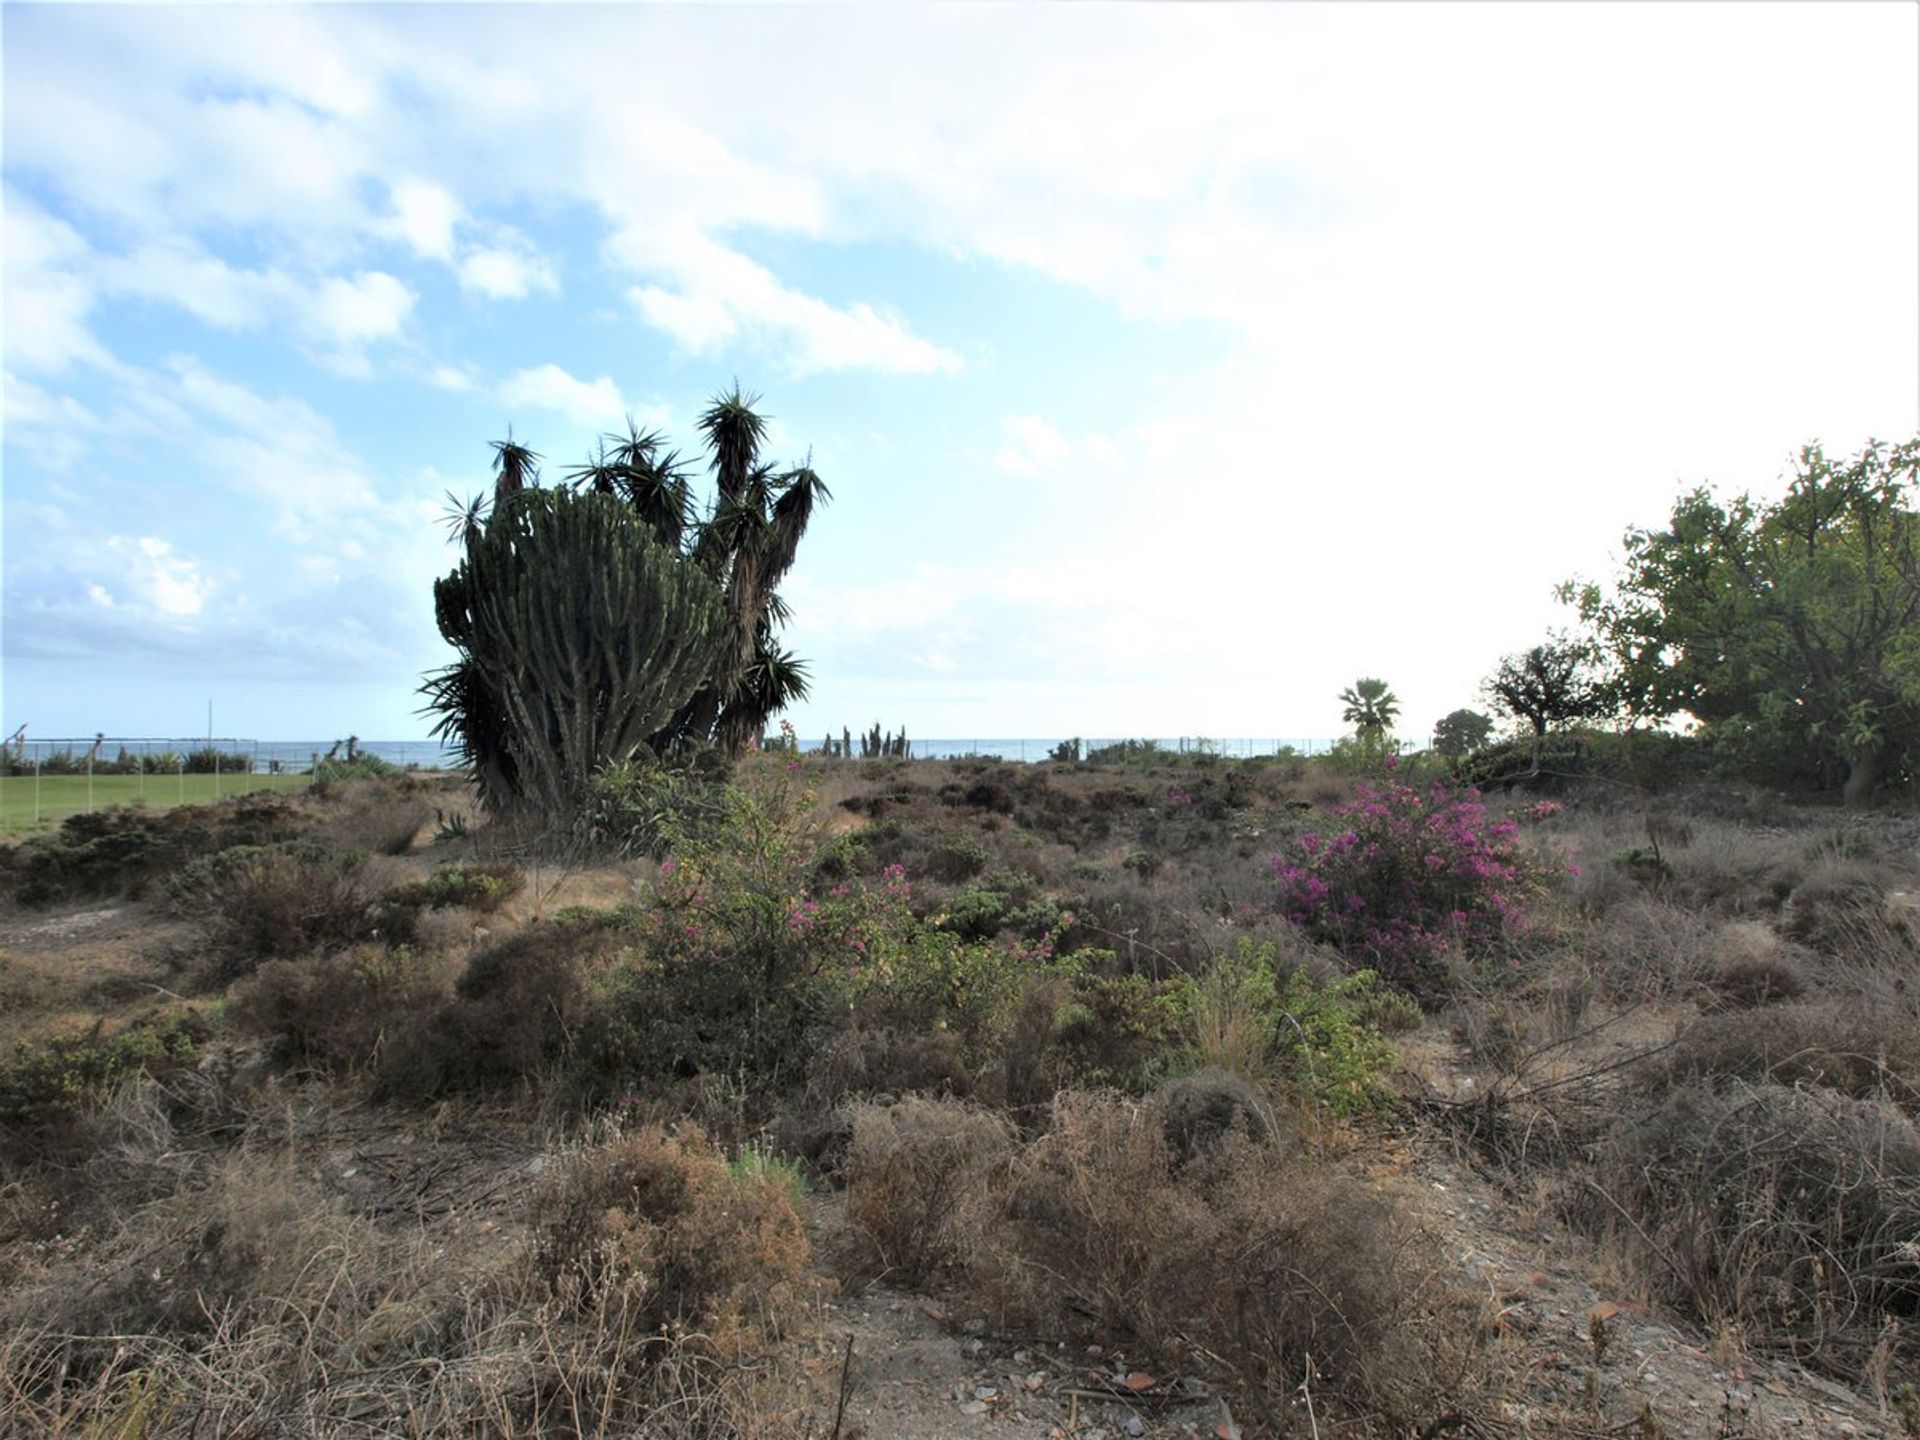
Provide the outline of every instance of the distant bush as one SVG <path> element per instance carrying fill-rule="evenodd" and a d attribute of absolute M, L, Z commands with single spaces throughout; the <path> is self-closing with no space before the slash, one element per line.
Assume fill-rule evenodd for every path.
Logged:
<path fill-rule="evenodd" d="M 203 747 L 185 753 L 182 766 L 188 774 L 230 774 L 251 772 L 254 758 L 249 754 L 240 752 L 223 752 L 211 747 Z"/>
<path fill-rule="evenodd" d="M 429 876 L 390 888 L 384 897 L 386 904 L 408 909 L 467 908 L 484 914 L 496 911 L 525 887 L 525 875 L 513 866 L 456 863 L 438 868 Z"/>
<path fill-rule="evenodd" d="M 1527 928 L 1527 904 L 1540 891 L 1543 875 L 1517 842 L 1517 825 L 1491 819 L 1477 792 L 1436 783 L 1428 791 L 1391 783 L 1360 786 L 1356 800 L 1334 810 L 1342 825 L 1331 837 L 1311 832 L 1298 838 L 1294 852 L 1272 860 L 1280 913 L 1310 934 L 1377 972 L 1391 984 L 1422 997 L 1435 995 L 1444 980 L 1444 961 L 1449 953 L 1482 954 Z"/>
<path fill-rule="evenodd" d="M 314 841 L 302 840 L 269 845 L 237 846 L 196 859 L 168 881 L 169 900 L 176 912 L 204 922 L 213 948 L 204 980 L 220 987 L 253 969 L 263 959 L 292 956 L 359 940 L 373 934 L 379 920 L 375 899 L 360 880 L 361 862 L 354 856 L 339 856 Z"/>
<path fill-rule="evenodd" d="M 372 754 L 361 753 L 350 759 L 321 759 L 314 764 L 311 771 L 312 779 L 319 784 L 378 778 L 402 773 L 403 768 Z"/>
<path fill-rule="evenodd" d="M 425 782 L 406 772 L 382 780 L 369 781 L 339 789 L 317 784 L 314 793 L 325 805 L 311 833 L 314 838 L 341 852 L 362 852 L 381 855 L 407 854 L 423 827 L 433 818 L 434 811 L 422 794 Z"/>
<path fill-rule="evenodd" d="M 199 856 L 236 845 L 266 845 L 290 840 L 304 827 L 294 806 L 284 797 L 260 793 L 211 805 L 183 806 L 157 812 L 118 806 L 68 817 L 52 835 L 33 838 L 4 851 L 4 876 L 21 904 L 43 905 L 85 895 L 139 894 L 156 879 Z"/>
<path fill-rule="evenodd" d="M 934 879 L 954 883 L 962 882 L 978 876 L 988 865 L 989 855 L 983 843 L 964 831 L 953 830 L 941 833 L 928 853 L 926 863 L 929 876 Z"/>

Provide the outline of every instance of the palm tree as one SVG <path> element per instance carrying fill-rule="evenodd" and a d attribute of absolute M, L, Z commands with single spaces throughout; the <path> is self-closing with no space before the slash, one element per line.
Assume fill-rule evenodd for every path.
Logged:
<path fill-rule="evenodd" d="M 1357 734 L 1362 740 L 1378 740 L 1384 738 L 1397 718 L 1400 702 L 1385 682 L 1377 678 L 1363 677 L 1341 692 L 1340 698 L 1343 703 L 1343 720 L 1354 726 Z"/>

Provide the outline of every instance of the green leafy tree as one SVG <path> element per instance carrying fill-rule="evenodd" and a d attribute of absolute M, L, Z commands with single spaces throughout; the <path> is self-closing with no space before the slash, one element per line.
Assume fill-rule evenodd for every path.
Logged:
<path fill-rule="evenodd" d="M 1494 723 L 1488 715 L 1466 708 L 1461 708 L 1451 712 L 1435 724 L 1433 738 L 1434 748 L 1440 755 L 1450 758 L 1462 758 L 1485 745 L 1492 734 Z"/>
<path fill-rule="evenodd" d="M 1591 644 L 1559 635 L 1520 654 L 1505 656 L 1484 685 L 1490 699 L 1500 711 L 1529 726 L 1533 739 L 1533 762 L 1537 771 L 1542 740 L 1550 731 L 1608 715 L 1615 708 L 1611 690 L 1599 671 L 1597 649 Z"/>
<path fill-rule="evenodd" d="M 1679 499 L 1665 528 L 1629 531 L 1622 576 L 1610 592 L 1596 585 L 1564 587 L 1615 665 L 1629 714 L 1656 719 L 1690 715 L 1713 738 L 1720 753 L 1751 770 L 1840 785 L 1849 804 L 1864 801 L 1891 775 L 1911 776 L 1920 760 L 1920 518 L 1912 509 L 1920 440 L 1893 445 L 1871 442 L 1850 460 L 1832 460 L 1816 445 L 1803 450 L 1784 497 L 1768 504 L 1745 494 L 1724 501 L 1704 487 Z"/>
<path fill-rule="evenodd" d="M 424 686 L 437 734 L 451 739 L 474 767 L 489 808 L 577 806 L 594 771 L 646 751 L 658 755 L 688 744 L 714 743 L 734 753 L 759 740 L 773 715 L 806 695 L 806 667 L 777 642 L 788 613 L 779 593 L 815 509 L 830 493 L 809 465 L 782 468 L 762 458 L 766 422 L 737 387 L 717 398 L 700 419 L 715 494 L 702 515 L 686 464 L 656 432 L 604 436 L 594 455 L 557 485 L 541 486 L 539 456 L 512 438 L 494 444 L 493 494 L 458 506 L 449 519 L 464 559 L 435 589 L 438 625 L 459 658 Z"/>
<path fill-rule="evenodd" d="M 1354 726 L 1356 736 L 1363 741 L 1377 744 L 1385 739 L 1398 716 L 1400 702 L 1385 682 L 1377 678 L 1365 677 L 1341 692 L 1344 722 Z"/>

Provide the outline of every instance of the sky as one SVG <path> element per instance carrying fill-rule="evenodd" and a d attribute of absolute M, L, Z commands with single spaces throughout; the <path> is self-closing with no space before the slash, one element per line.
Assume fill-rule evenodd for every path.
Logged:
<path fill-rule="evenodd" d="M 1920 10 L 1909 4 L 1088 5 L 148 7 L 4 5 L 4 728 L 41 736 L 203 734 L 275 739 L 423 737 L 418 681 L 449 656 L 433 628 L 430 582 L 454 563 L 440 515 L 486 483 L 490 442 L 511 431 L 562 470 L 629 415 L 691 447 L 702 402 L 735 381 L 762 396 L 778 457 L 811 460 L 832 490 L 785 589 L 814 690 L 792 717 L 803 737 L 879 721 L 923 737 L 1096 735 L 1333 736 L 1342 687 L 1367 674 L 1391 683 L 1411 734 L 1469 703 L 1498 659 L 1565 623 L 1556 582 L 1615 574 L 1621 536 L 1700 482 L 1776 494 L 1803 443 L 1843 452 L 1920 430 Z"/>

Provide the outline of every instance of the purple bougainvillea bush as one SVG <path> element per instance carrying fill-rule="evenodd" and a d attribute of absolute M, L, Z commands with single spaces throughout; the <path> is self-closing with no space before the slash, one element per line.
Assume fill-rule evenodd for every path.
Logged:
<path fill-rule="evenodd" d="M 1389 781 L 1360 786 L 1357 799 L 1333 811 L 1340 822 L 1335 834 L 1302 834 L 1291 852 L 1275 856 L 1271 864 L 1279 890 L 1276 907 L 1286 918 L 1403 989 L 1431 999 L 1445 982 L 1449 956 L 1482 956 L 1527 931 L 1527 909 L 1543 890 L 1546 868 L 1523 849 L 1515 822 L 1491 818 L 1477 791 L 1437 783 L 1424 790 Z"/>

